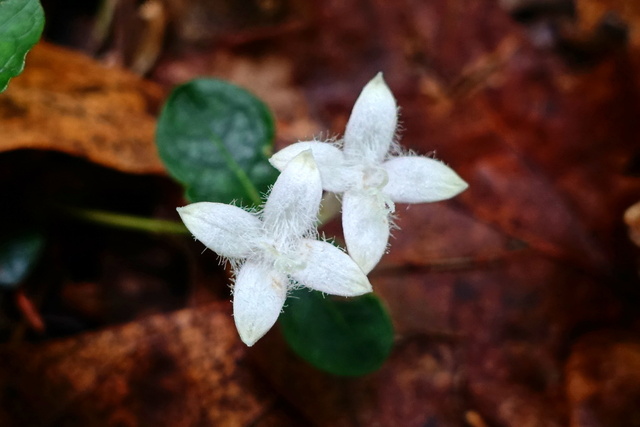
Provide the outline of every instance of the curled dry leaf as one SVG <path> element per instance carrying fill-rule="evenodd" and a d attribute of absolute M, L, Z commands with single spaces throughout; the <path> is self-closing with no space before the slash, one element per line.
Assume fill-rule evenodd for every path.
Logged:
<path fill-rule="evenodd" d="M 107 68 L 79 53 L 41 42 L 30 53 L 23 74 L 13 80 L 7 91 L 0 95 L 0 125 L 2 129 L 0 152 L 21 149 L 54 150 L 85 158 L 96 163 L 130 173 L 163 173 L 164 169 L 157 154 L 154 141 L 155 123 L 155 113 L 164 94 L 158 85 L 145 81 L 131 73 L 114 68 Z"/>

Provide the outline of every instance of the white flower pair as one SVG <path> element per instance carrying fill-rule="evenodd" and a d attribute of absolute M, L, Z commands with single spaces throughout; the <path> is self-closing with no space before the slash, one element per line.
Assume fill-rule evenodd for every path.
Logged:
<path fill-rule="evenodd" d="M 275 154 L 269 161 L 282 172 L 274 185 L 261 213 L 252 213 L 231 205 L 204 202 L 192 204 L 178 210 L 182 220 L 195 237 L 219 255 L 231 261 L 236 275 L 234 289 L 234 319 L 242 340 L 250 347 L 274 325 L 282 308 L 289 288 L 297 284 L 330 294 L 345 296 L 357 296 L 371 291 L 371 286 L 366 276 L 380 260 L 387 246 L 390 230 L 390 217 L 395 208 L 394 203 L 421 203 L 447 199 L 463 191 L 468 186 L 456 173 L 442 163 L 430 158 L 417 156 L 392 156 L 389 151 L 399 151 L 393 145 L 397 122 L 397 107 L 393 96 L 379 73 L 363 90 L 354 107 L 341 145 L 315 141 L 296 143 Z M 318 240 L 315 225 L 323 190 L 342 194 L 342 223 L 349 255 L 328 243 Z"/>

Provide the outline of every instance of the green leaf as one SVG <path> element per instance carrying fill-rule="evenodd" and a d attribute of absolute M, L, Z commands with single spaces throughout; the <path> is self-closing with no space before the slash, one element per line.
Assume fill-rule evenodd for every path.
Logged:
<path fill-rule="evenodd" d="M 21 73 L 24 67 L 26 54 L 40 38 L 44 25 L 44 12 L 38 0 L 0 0 L 0 92 L 5 90 L 10 79 Z"/>
<path fill-rule="evenodd" d="M 160 155 L 171 175 L 186 187 L 186 197 L 190 202 L 205 201 L 228 203 L 235 201 L 246 204 L 260 204 L 260 194 L 266 192 L 279 173 L 268 163 L 274 140 L 274 121 L 266 105 L 257 98 L 242 88 L 217 79 L 197 79 L 175 88 L 167 101 L 159 118 L 156 139 Z"/>
<path fill-rule="evenodd" d="M 288 298 L 284 313 L 280 317 L 281 329 L 285 338 L 293 350 L 301 357 L 316 367 L 332 374 L 346 376 L 359 376 L 377 370 L 387 358 L 393 345 L 394 333 L 390 318 L 380 299 L 373 294 L 367 294 L 360 297 L 346 299 L 326 296 L 319 292 L 299 288 Z"/>
<path fill-rule="evenodd" d="M 35 264 L 38 259 L 44 244 L 44 239 L 42 235 L 34 232 L 24 232 L 3 239 L 0 243 L 0 288 L 11 289 L 16 287 L 24 280 Z"/>

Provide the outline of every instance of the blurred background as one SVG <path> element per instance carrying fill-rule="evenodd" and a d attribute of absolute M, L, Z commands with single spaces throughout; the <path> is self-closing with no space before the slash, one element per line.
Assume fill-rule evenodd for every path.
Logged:
<path fill-rule="evenodd" d="M 6 242 L 17 236 L 38 255 L 29 275 L 18 283 L 0 284 L 0 426 L 473 426 L 640 426 L 640 301 L 639 274 L 640 196 L 640 2 L 633 0 L 410 0 L 391 2 L 373 0 L 311 1 L 295 0 L 42 0 L 47 20 L 43 40 L 28 54 L 25 71 L 0 96 L 0 231 Z M 290 351 L 276 327 L 250 350 L 239 341 L 232 321 L 227 270 L 188 237 L 109 228 L 80 219 L 70 209 L 76 205 L 176 221 L 175 207 L 185 205 L 181 187 L 168 177 L 154 147 L 155 118 L 172 87 L 199 76 L 219 77 L 247 88 L 271 107 L 277 124 L 276 148 L 301 140 L 341 135 L 360 89 L 380 70 L 399 103 L 403 146 L 444 161 L 471 185 L 465 193 L 448 202 L 397 207 L 397 230 L 390 251 L 369 278 L 390 311 L 397 333 L 392 355 L 379 371 L 360 378 L 335 377 L 315 370 Z M 329 223 L 327 235 L 339 234 L 340 224 Z M 8 259 L 6 243 L 0 258 Z"/>

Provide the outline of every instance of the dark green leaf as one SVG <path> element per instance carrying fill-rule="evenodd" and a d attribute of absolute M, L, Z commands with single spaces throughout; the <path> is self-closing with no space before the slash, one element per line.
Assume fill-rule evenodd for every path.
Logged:
<path fill-rule="evenodd" d="M 21 234 L 11 236 L 3 239 L 0 243 L 0 288 L 4 288 L 8 289 L 16 287 L 24 280 L 35 264 L 40 254 L 44 243 L 44 239 L 42 235 L 32 232 L 26 232 Z"/>
<path fill-rule="evenodd" d="M 311 364 L 320 369 L 336 375 L 353 376 L 363 375 L 378 369 L 387 358 L 393 345 L 394 334 L 392 324 L 387 312 L 379 299 L 373 294 L 367 294 L 360 297 L 345 299 L 325 296 L 321 293 L 304 289 L 298 289 L 288 298 L 284 313 L 280 316 L 281 328 L 286 340 L 296 353 Z"/>
<path fill-rule="evenodd" d="M 0 0 L 0 92 L 5 90 L 10 79 L 21 73 L 24 67 L 26 54 L 40 38 L 44 25 L 44 12 L 38 0 Z"/>
<path fill-rule="evenodd" d="M 277 177 L 277 171 L 267 162 L 274 140 L 274 121 L 266 105 L 244 89 L 220 80 L 210 79 L 198 79 L 177 87 L 172 93 L 164 107 L 159 119 L 156 138 L 160 155 L 171 175 L 187 188 L 186 196 L 191 202 L 206 201 L 229 203 L 235 200 L 245 204 L 259 204 L 260 193 L 264 193 Z"/>

